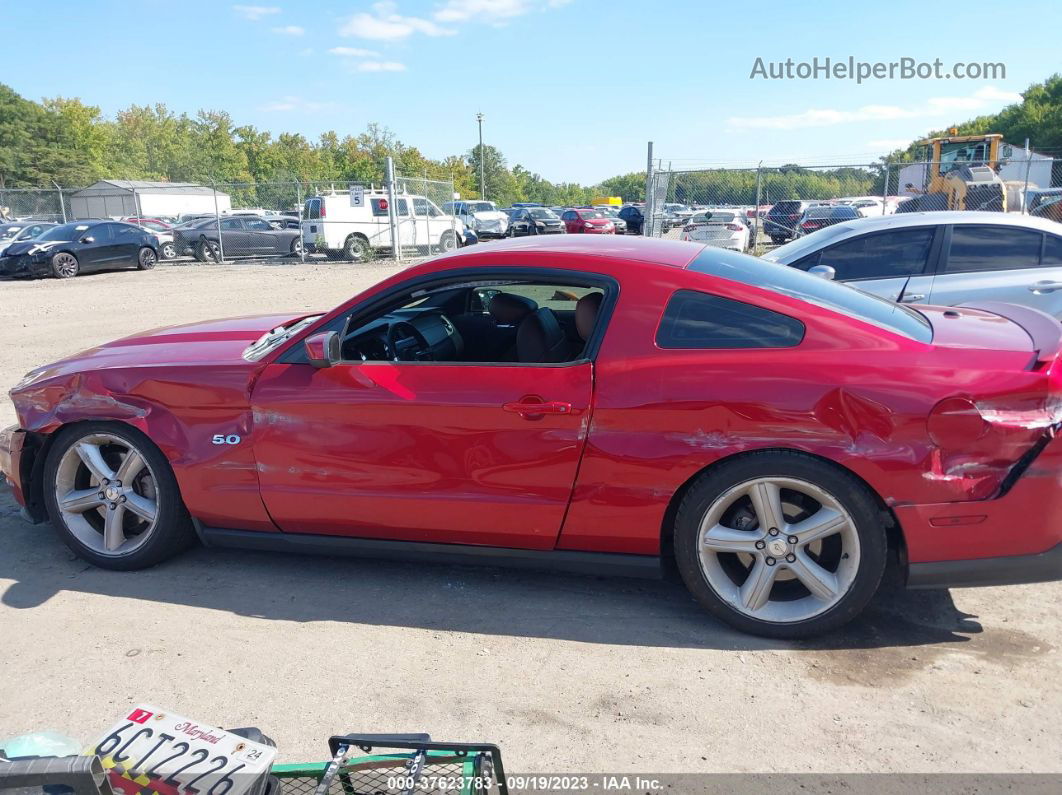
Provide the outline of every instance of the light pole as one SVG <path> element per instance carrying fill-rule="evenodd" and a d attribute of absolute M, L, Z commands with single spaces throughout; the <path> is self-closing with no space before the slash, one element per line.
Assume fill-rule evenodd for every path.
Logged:
<path fill-rule="evenodd" d="M 478 123 L 479 135 L 479 177 L 480 197 L 483 201 L 486 199 L 485 191 L 484 166 L 483 132 L 482 129 L 484 115 L 480 111 L 476 117 Z"/>

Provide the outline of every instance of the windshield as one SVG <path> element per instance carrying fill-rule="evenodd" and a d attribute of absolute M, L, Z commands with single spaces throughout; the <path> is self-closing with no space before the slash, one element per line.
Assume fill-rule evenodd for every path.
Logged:
<path fill-rule="evenodd" d="M 528 211 L 532 218 L 537 219 L 553 219 L 557 217 L 552 211 L 544 208 L 530 208 Z"/>
<path fill-rule="evenodd" d="M 282 343 L 319 319 L 323 315 L 314 315 L 294 322 L 286 326 L 279 326 L 264 334 L 244 351 L 243 358 L 249 361 L 257 361 L 276 348 Z"/>
<path fill-rule="evenodd" d="M 467 205 L 469 212 L 475 213 L 496 211 L 496 206 L 491 202 L 474 202 Z"/>
<path fill-rule="evenodd" d="M 579 210 L 578 213 L 579 217 L 583 219 L 602 219 L 604 218 L 603 214 L 599 211 L 593 210 Z"/>
<path fill-rule="evenodd" d="M 737 213 L 729 212 L 711 211 L 703 215 L 707 222 L 714 223 L 730 223 L 735 221 Z M 696 219 L 698 216 L 694 216 Z"/>
<path fill-rule="evenodd" d="M 805 255 L 826 246 L 831 241 L 844 235 L 852 228 L 844 224 L 830 226 L 794 240 L 770 251 L 763 255 L 763 259 L 787 264 L 791 264 Z"/>
<path fill-rule="evenodd" d="M 717 248 L 707 248 L 687 267 L 692 270 L 775 292 L 831 310 L 921 342 L 932 342 L 932 329 L 928 320 L 918 312 L 905 306 L 862 291 L 845 284 L 821 278 L 797 269 L 735 252 L 727 252 Z"/>
<path fill-rule="evenodd" d="M 86 224 L 82 224 L 70 223 L 56 226 L 42 234 L 38 239 L 44 241 L 70 241 L 75 239 L 79 234 L 89 230 L 90 226 Z"/>

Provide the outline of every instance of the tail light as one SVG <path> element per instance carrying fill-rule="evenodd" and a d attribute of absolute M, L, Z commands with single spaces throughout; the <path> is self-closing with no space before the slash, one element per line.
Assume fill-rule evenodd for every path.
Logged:
<path fill-rule="evenodd" d="M 731 231 L 742 231 L 742 226 L 736 223 L 726 224 L 726 228 Z"/>
<path fill-rule="evenodd" d="M 812 229 L 816 227 L 818 223 L 810 221 L 802 223 L 801 227 L 805 229 Z"/>
<path fill-rule="evenodd" d="M 326 216 L 326 206 L 322 200 L 319 205 L 320 209 L 319 210 L 319 218 L 324 219 Z"/>

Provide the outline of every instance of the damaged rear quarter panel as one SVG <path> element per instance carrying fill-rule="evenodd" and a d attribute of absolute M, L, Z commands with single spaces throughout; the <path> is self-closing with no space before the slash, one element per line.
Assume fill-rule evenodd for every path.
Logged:
<path fill-rule="evenodd" d="M 945 350 L 826 313 L 804 317 L 807 335 L 799 346 L 781 349 L 661 350 L 653 344 L 659 315 L 647 311 L 650 306 L 664 307 L 672 291 L 691 288 L 678 277 L 673 284 L 663 282 L 623 293 L 595 368 L 595 406 L 585 453 L 560 542 L 562 548 L 657 554 L 668 505 L 678 490 L 704 468 L 735 454 L 768 449 L 803 451 L 838 464 L 859 476 L 891 507 L 919 504 L 962 502 L 992 498 L 1015 462 L 1039 439 L 1055 414 L 1044 374 L 1024 370 L 1029 356 L 956 348 Z M 965 394 L 986 411 L 984 433 L 955 449 L 941 449 L 929 437 L 926 418 L 939 400 Z M 709 292 L 748 301 L 747 289 L 735 289 L 731 296 L 714 284 Z M 777 311 L 794 311 L 779 299 Z M 623 300 L 642 305 L 624 310 Z"/>

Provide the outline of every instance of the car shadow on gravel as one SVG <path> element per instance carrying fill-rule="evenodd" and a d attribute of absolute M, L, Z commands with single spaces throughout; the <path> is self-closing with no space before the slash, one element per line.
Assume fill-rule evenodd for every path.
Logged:
<path fill-rule="evenodd" d="M 807 642 L 793 643 L 766 640 L 738 633 L 704 613 L 678 582 L 555 574 L 447 565 L 433 565 L 195 548 L 168 563 L 141 572 L 114 572 L 97 569 L 74 557 L 49 525 L 32 526 L 17 517 L 13 504 L 6 497 L 0 505 L 0 534 L 5 540 L 0 560 L 0 580 L 13 581 L 0 595 L 0 609 L 35 609 L 64 591 L 191 606 L 268 619 L 302 622 L 328 621 L 567 640 L 603 644 L 739 650 L 796 648 L 806 650 L 867 649 L 967 642 L 982 629 L 973 617 L 958 611 L 948 591 L 907 592 L 893 583 L 886 585 L 864 615 L 840 633 Z"/>

